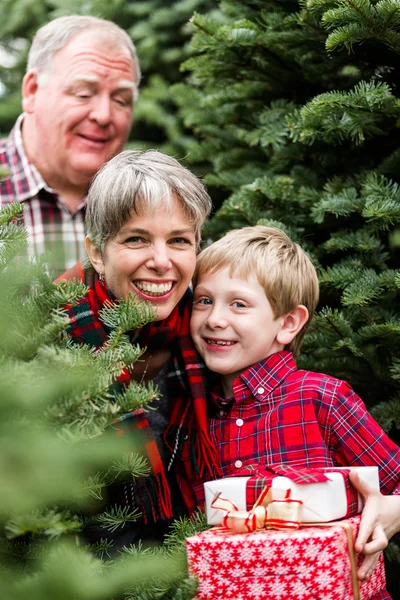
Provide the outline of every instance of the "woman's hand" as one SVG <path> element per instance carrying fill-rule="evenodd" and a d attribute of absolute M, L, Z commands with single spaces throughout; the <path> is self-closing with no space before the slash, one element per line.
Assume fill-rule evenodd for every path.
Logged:
<path fill-rule="evenodd" d="M 362 496 L 364 500 L 364 506 L 359 530 L 355 545 L 356 552 L 363 553 L 365 557 L 358 571 L 358 579 L 363 580 L 368 579 L 376 565 L 379 552 L 386 547 L 390 538 L 400 530 L 400 495 L 385 496 L 361 480 L 356 471 L 350 471 L 350 480 L 352 484 Z"/>

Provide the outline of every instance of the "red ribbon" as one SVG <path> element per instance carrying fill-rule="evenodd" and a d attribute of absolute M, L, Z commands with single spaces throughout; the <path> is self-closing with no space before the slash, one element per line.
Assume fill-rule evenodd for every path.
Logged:
<path fill-rule="evenodd" d="M 228 499 L 224 498 L 220 493 L 217 493 L 211 504 L 212 508 L 221 510 L 225 513 L 222 520 L 222 526 L 230 530 L 235 533 L 243 533 L 255 531 L 259 529 L 270 528 L 288 530 L 298 529 L 300 525 L 300 513 L 302 501 L 290 498 L 291 490 L 287 490 L 286 495 L 284 499 L 273 499 L 271 495 L 271 488 L 266 486 L 250 511 L 239 511 L 236 505 Z"/>

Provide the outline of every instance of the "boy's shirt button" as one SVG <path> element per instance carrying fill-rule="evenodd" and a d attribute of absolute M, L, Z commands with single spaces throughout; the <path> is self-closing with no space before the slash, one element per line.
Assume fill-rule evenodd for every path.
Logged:
<path fill-rule="evenodd" d="M 239 418 L 239 419 L 236 420 L 236 425 L 240 427 L 241 426 L 243 425 L 243 420 Z"/>
<path fill-rule="evenodd" d="M 235 467 L 238 468 L 242 467 L 242 461 L 238 460 L 235 463 Z"/>
<path fill-rule="evenodd" d="M 264 389 L 263 387 L 259 387 L 257 390 L 258 395 L 259 394 L 263 394 L 265 390 Z"/>
<path fill-rule="evenodd" d="M 222 417 L 224 417 L 226 413 L 225 412 L 224 410 L 220 410 L 219 412 L 219 416 Z"/>

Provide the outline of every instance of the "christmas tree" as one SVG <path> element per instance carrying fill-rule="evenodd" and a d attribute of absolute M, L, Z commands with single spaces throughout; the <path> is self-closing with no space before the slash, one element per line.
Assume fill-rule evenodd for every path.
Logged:
<path fill-rule="evenodd" d="M 185 533 L 197 525 L 201 528 L 201 520 L 192 524 L 185 521 L 178 523 L 164 547 L 143 549 L 139 546 L 130 546 L 109 561 L 111 543 L 103 539 L 91 548 L 80 533 L 89 522 L 101 523 L 105 530 L 113 531 L 138 517 L 135 506 L 104 512 L 101 497 L 106 486 L 116 480 L 145 476 L 149 470 L 133 437 L 117 437 L 113 427 L 119 416 L 148 404 L 156 395 L 155 387 L 133 384 L 116 397 L 110 398 L 110 387 L 124 366 L 129 369 L 143 351 L 125 340 L 125 331 L 151 319 L 151 310 L 130 300 L 105 311 L 103 317 L 114 324 L 114 331 L 104 349 L 96 351 L 84 346 L 72 346 L 64 334 L 68 321 L 61 307 L 78 299 L 85 291 L 83 284 L 70 281 L 55 286 L 42 264 L 26 263 L 16 256 L 26 242 L 26 231 L 12 221 L 21 210 L 20 205 L 12 205 L 0 213 L 0 361 L 1 365 L 0 400 L 1 425 L 0 500 L 0 596 L 9 600 L 43 600 L 58 597 L 68 600 L 92 600 L 169 598 L 184 599 L 193 597 L 197 582 L 187 580 L 183 542 Z"/>
<path fill-rule="evenodd" d="M 400 209 L 398 124 L 400 115 L 398 62 L 400 50 L 400 9 L 397 1 L 340 0 L 276 1 L 245 0 L 241 3 L 225 0 L 219 4 L 226 22 L 216 21 L 213 16 L 196 14 L 191 21 L 196 29 L 192 39 L 193 56 L 182 66 L 190 73 L 190 84 L 177 84 L 173 91 L 187 127 L 192 127 L 198 140 L 187 157 L 194 164 L 208 162 L 207 184 L 218 186 L 227 197 L 208 227 L 208 236 L 215 239 L 227 230 L 257 223 L 280 226 L 308 250 L 319 270 L 321 298 L 315 326 L 304 342 L 300 366 L 348 380 L 376 419 L 393 440 L 400 443 L 400 323 L 398 306 L 400 281 L 399 246 Z M 393 588 L 399 590 L 398 567 L 394 561 L 388 571 Z M 387 556 L 395 561 L 400 559 L 398 548 L 392 543 Z"/>

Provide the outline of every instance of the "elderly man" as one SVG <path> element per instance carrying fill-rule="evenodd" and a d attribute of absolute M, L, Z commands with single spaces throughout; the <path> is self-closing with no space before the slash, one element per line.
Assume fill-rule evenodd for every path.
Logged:
<path fill-rule="evenodd" d="M 70 16 L 56 19 L 39 29 L 33 41 L 29 55 L 27 71 L 22 83 L 22 102 L 23 110 L 8 138 L 0 141 L 0 167 L 4 167 L 9 174 L 0 182 L 0 207 L 15 201 L 23 202 L 22 224 L 28 229 L 29 242 L 28 251 L 30 256 L 51 252 L 53 275 L 60 275 L 84 256 L 84 221 L 85 199 L 91 179 L 103 164 L 122 150 L 131 129 L 134 103 L 140 79 L 140 70 L 135 48 L 128 34 L 112 22 L 88 16 Z"/>

